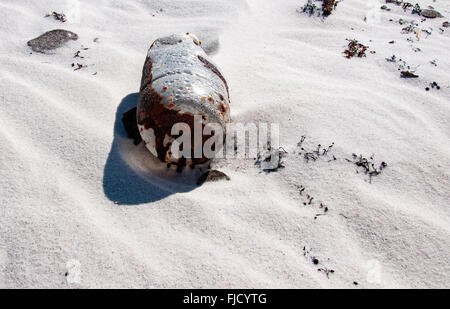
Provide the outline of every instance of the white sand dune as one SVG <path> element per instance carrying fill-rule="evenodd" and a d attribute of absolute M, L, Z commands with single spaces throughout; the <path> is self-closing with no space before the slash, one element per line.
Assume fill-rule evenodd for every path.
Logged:
<path fill-rule="evenodd" d="M 374 10 L 363 0 L 346 0 L 339 3 L 336 12 L 325 19 L 296 12 L 307 0 L 135 1 L 63 1 L 1 0 L 0 11 L 0 287 L 13 288 L 89 288 L 100 287 L 193 288 L 401 288 L 450 287 L 450 72 L 450 28 L 439 29 L 447 17 L 420 22 L 420 17 L 391 4 L 389 12 L 378 9 L 382 2 L 375 1 Z M 230 86 L 232 120 L 239 122 L 274 122 L 280 124 L 280 143 L 288 152 L 284 169 L 267 174 L 255 167 L 252 160 L 218 160 L 217 167 L 231 177 L 231 181 L 192 186 L 192 175 L 179 175 L 153 159 L 142 144 L 136 148 L 127 137 L 120 121 L 122 114 L 136 104 L 143 63 L 150 44 L 159 36 L 186 31 L 198 34 L 224 72 Z M 49 54 L 32 53 L 26 42 L 51 29 L 67 29 L 78 34 L 80 38 Z M 346 160 L 354 153 L 375 156 L 375 162 L 387 161 L 389 167 L 371 181 Z M 334 143 L 335 161 L 328 162 L 328 157 L 306 163 L 296 143 L 306 134 L 305 148 Z M 347 59 L 342 55 L 349 38 L 370 46 L 366 58 Z M 422 34 L 420 41 L 412 34 L 402 34 L 397 19 L 418 20 L 422 29 L 432 29 L 432 35 Z M 402 79 L 396 65 L 385 60 L 394 54 L 416 69 L 419 79 Z M 449 1 L 418 1 L 423 8 L 431 5 L 450 18 Z M 66 12 L 70 21 L 63 23 L 44 15 L 50 11 Z M 441 89 L 424 90 L 433 80 L 439 83 Z M 74 265 L 79 275 L 73 280 L 66 280 Z M 303 205 L 307 193 L 315 198 L 312 205 Z M 75 72 L 71 64 L 79 62 L 88 66 Z M 321 201 L 330 209 L 326 214 L 320 207 Z M 317 268 L 335 270 L 329 276 Z M 80 49 L 84 59 L 72 57 Z M 306 187 L 302 197 L 297 186 Z M 312 256 L 321 262 L 312 264 Z"/>

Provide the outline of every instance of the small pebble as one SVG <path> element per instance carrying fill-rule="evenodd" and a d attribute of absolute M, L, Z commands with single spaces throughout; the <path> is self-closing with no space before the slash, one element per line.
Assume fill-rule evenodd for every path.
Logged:
<path fill-rule="evenodd" d="M 44 53 L 48 51 L 53 50 L 62 46 L 66 43 L 71 40 L 78 40 L 78 35 L 72 32 L 60 29 L 56 29 L 58 30 L 53 30 L 45 33 L 38 37 L 27 42 L 27 45 L 31 47 L 33 51 L 38 52 Z"/>

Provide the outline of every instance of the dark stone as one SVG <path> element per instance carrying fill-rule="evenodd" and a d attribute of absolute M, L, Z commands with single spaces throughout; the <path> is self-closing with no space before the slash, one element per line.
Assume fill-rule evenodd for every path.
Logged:
<path fill-rule="evenodd" d="M 78 40 L 78 35 L 70 31 L 59 29 L 53 30 L 45 33 L 38 37 L 27 42 L 27 45 L 31 47 L 33 51 L 38 52 L 45 53 L 46 51 L 53 50 L 62 46 L 66 43 L 71 40 Z"/>
<path fill-rule="evenodd" d="M 212 182 L 219 181 L 225 179 L 228 181 L 230 180 L 230 177 L 228 176 L 224 173 L 220 171 L 216 170 L 209 170 L 202 175 L 197 182 L 198 185 L 200 185 L 204 183 L 205 182 Z"/>
<path fill-rule="evenodd" d="M 421 13 L 422 16 L 428 18 L 435 18 L 444 17 L 439 12 L 434 10 L 428 9 L 423 9 Z"/>
<path fill-rule="evenodd" d="M 142 140 L 137 124 L 136 114 L 137 108 L 138 107 L 135 107 L 123 114 L 122 118 L 122 122 L 124 126 L 128 136 L 128 138 L 133 139 L 134 145 L 138 145 Z"/>
<path fill-rule="evenodd" d="M 443 23 L 442 26 L 446 28 L 450 27 L 450 23 L 447 21 Z"/>
<path fill-rule="evenodd" d="M 401 73 L 401 77 L 404 78 L 418 78 L 419 76 L 409 71 L 402 71 Z"/>

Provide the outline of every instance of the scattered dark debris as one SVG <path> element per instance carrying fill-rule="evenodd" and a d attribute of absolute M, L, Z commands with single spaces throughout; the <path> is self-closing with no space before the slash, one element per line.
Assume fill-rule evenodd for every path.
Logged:
<path fill-rule="evenodd" d="M 417 47 L 411 45 L 411 49 L 415 52 L 421 52 L 421 49 Z"/>
<path fill-rule="evenodd" d="M 228 181 L 230 180 L 230 177 L 224 173 L 220 171 L 216 170 L 209 170 L 206 172 L 198 179 L 197 184 L 198 185 L 200 185 L 204 183 L 205 182 L 214 182 L 222 180 L 224 180 L 224 179 Z"/>
<path fill-rule="evenodd" d="M 306 4 L 299 10 L 297 11 L 300 11 L 304 13 L 306 13 L 310 16 L 315 15 L 317 12 L 319 16 L 320 14 L 319 9 L 313 1 L 314 0 L 308 0 Z"/>
<path fill-rule="evenodd" d="M 450 23 L 448 21 L 444 21 L 446 22 L 443 22 L 442 27 L 447 28 L 449 28 L 450 27 Z"/>
<path fill-rule="evenodd" d="M 73 70 L 75 71 L 79 70 L 83 68 L 85 68 L 88 66 L 83 64 L 77 63 L 76 62 L 76 68 Z M 72 67 L 75 67 L 75 64 L 73 63 L 72 62 Z"/>
<path fill-rule="evenodd" d="M 425 37 L 428 38 L 428 36 L 432 34 L 432 30 L 424 29 L 422 29 L 422 32 L 426 33 L 427 36 Z"/>
<path fill-rule="evenodd" d="M 414 16 L 414 14 L 421 15 L 422 11 L 422 10 L 419 4 L 416 3 L 413 8 L 411 12 Z"/>
<path fill-rule="evenodd" d="M 392 10 L 385 5 L 383 5 L 379 8 L 382 10 L 390 11 Z"/>
<path fill-rule="evenodd" d="M 304 141 L 306 140 L 306 136 L 303 135 L 297 145 L 300 149 L 299 155 L 303 155 L 306 161 L 308 162 L 311 160 L 315 161 L 321 157 L 328 156 L 332 149 L 334 145 L 333 141 L 332 144 L 325 148 L 323 148 L 321 144 L 318 144 L 316 149 L 311 151 L 306 151 L 304 147 L 303 146 Z M 335 156 L 333 155 L 331 159 L 328 162 L 337 160 Z M 301 152 L 304 151 L 303 153 Z"/>
<path fill-rule="evenodd" d="M 27 42 L 27 45 L 31 47 L 33 51 L 38 52 L 44 53 L 50 50 L 53 50 L 62 46 L 66 43 L 71 40 L 78 40 L 78 35 L 72 32 L 66 30 L 58 29 L 56 30 L 49 31 L 43 34 L 38 37 Z"/>
<path fill-rule="evenodd" d="M 394 44 L 396 42 L 393 40 L 388 43 L 390 44 Z"/>
<path fill-rule="evenodd" d="M 361 155 L 357 156 L 354 152 L 352 155 L 352 160 L 348 159 L 346 159 L 346 161 L 354 164 L 358 167 L 362 169 L 365 175 L 369 175 L 369 180 L 370 184 L 372 181 L 372 177 L 377 176 L 387 167 L 387 163 L 383 161 L 382 161 L 377 169 L 373 160 L 374 156 L 373 154 L 369 159 L 368 159 L 364 157 Z M 356 173 L 359 173 L 358 169 Z"/>
<path fill-rule="evenodd" d="M 99 38 L 97 37 L 93 39 L 93 42 L 98 43 L 99 42 Z"/>
<path fill-rule="evenodd" d="M 353 283 L 354 285 L 358 285 L 358 282 L 354 281 Z"/>
<path fill-rule="evenodd" d="M 284 162 L 281 160 L 287 155 L 287 151 L 284 148 L 280 147 L 274 150 L 268 142 L 267 149 L 262 151 L 257 154 L 257 158 L 255 158 L 255 164 L 263 170 L 263 171 L 268 172 L 276 171 L 280 168 L 284 168 Z"/>
<path fill-rule="evenodd" d="M 341 213 L 339 213 L 339 215 L 346 219 L 349 219 L 349 217 Z"/>
<path fill-rule="evenodd" d="M 80 57 L 78 58 L 84 58 L 84 56 L 80 56 L 81 51 L 79 50 L 75 53 L 74 58 Z"/>
<path fill-rule="evenodd" d="M 407 71 L 401 71 L 401 77 L 404 78 L 418 78 L 419 76 L 414 73 L 415 72 Z"/>
<path fill-rule="evenodd" d="M 303 256 L 305 256 L 309 254 L 310 252 L 311 250 L 312 252 L 312 249 L 308 250 L 307 251 L 306 246 L 304 246 L 303 249 Z"/>
<path fill-rule="evenodd" d="M 432 89 L 435 89 L 440 90 L 441 87 L 439 86 L 437 82 L 433 81 L 435 82 L 433 82 L 429 84 Z M 428 88 L 427 92 L 428 91 L 430 90 L 430 89 L 428 86 L 426 89 Z"/>
<path fill-rule="evenodd" d="M 328 16 L 332 14 L 333 11 L 337 5 L 338 2 L 334 0 L 323 0 L 322 9 L 322 11 L 324 16 Z"/>
<path fill-rule="evenodd" d="M 306 4 L 298 10 L 297 11 L 299 12 L 308 14 L 310 16 L 314 15 L 326 17 L 332 14 L 334 10 L 339 2 L 340 1 L 332 0 L 308 0 Z M 322 3 L 322 7 L 320 10 L 319 8 L 315 3 L 315 2 L 319 2 L 321 1 Z"/>
<path fill-rule="evenodd" d="M 401 0 L 388 0 L 384 1 L 388 4 L 390 3 L 397 4 L 395 5 L 399 6 L 404 2 Z"/>
<path fill-rule="evenodd" d="M 412 70 L 411 66 L 406 63 L 406 61 L 397 58 L 396 55 L 392 55 L 390 58 L 386 58 L 387 63 L 388 62 L 397 63 L 398 65 L 397 69 L 399 70 L 397 71 L 401 71 L 401 77 L 408 78 L 415 78 L 412 76 L 408 76 L 411 74 L 415 75 L 415 72 L 419 66 L 417 66 L 413 69 Z M 403 75 L 406 74 L 405 76 Z"/>
<path fill-rule="evenodd" d="M 349 40 L 348 49 L 344 51 L 345 56 L 348 60 L 349 59 L 355 56 L 360 57 L 366 57 L 366 52 L 369 47 L 364 45 L 360 43 L 355 39 L 351 40 L 347 39 L 348 42 Z"/>
<path fill-rule="evenodd" d="M 304 201 L 302 202 L 304 206 L 312 205 L 313 203 L 314 197 L 313 197 L 309 194 L 305 192 L 306 188 L 302 185 L 298 185 L 296 186 L 299 191 L 299 195 L 303 197 L 304 199 Z M 317 214 L 315 215 L 314 219 L 318 219 L 316 218 L 323 215 L 328 212 L 329 208 L 322 202 L 320 202 L 320 204 L 319 209 L 323 211 L 323 213 Z"/>
<path fill-rule="evenodd" d="M 423 9 L 425 10 L 421 10 L 420 15 L 427 18 L 439 18 L 443 17 L 441 13 L 437 11 L 430 9 Z"/>
<path fill-rule="evenodd" d="M 398 62 L 397 61 L 397 59 L 395 55 L 393 55 L 389 58 L 386 58 L 386 61 L 394 63 Z"/>
<path fill-rule="evenodd" d="M 417 29 L 419 29 L 415 26 L 411 24 L 406 27 L 402 28 L 401 33 L 403 34 L 407 34 L 412 33 L 417 34 Z"/>
<path fill-rule="evenodd" d="M 399 19 L 398 22 L 401 26 L 402 25 L 408 24 L 413 26 L 417 26 L 420 25 L 416 22 L 418 21 L 413 20 L 409 20 Z"/>
<path fill-rule="evenodd" d="M 409 2 L 405 2 L 401 0 L 386 0 L 387 5 L 388 4 L 390 3 L 399 6 L 403 7 L 402 8 L 405 12 L 410 9 L 411 9 L 411 13 L 412 15 L 416 14 L 423 17 L 428 18 L 438 18 L 443 17 L 441 13 L 437 11 L 432 8 L 428 9 L 422 9 L 418 3 L 417 2 L 414 6 L 413 4 Z M 385 6 L 383 4 L 382 8 Z"/>
<path fill-rule="evenodd" d="M 53 12 L 46 14 L 45 17 L 55 16 L 54 17 L 55 19 L 60 21 L 62 22 L 66 22 L 67 20 L 66 16 L 64 16 L 66 15 L 62 13 L 58 13 L 54 11 Z"/>
<path fill-rule="evenodd" d="M 319 268 L 318 271 L 321 271 L 325 273 L 328 279 L 329 279 L 329 275 L 335 272 L 333 269 L 329 269 L 325 267 L 321 268 Z"/>
<path fill-rule="evenodd" d="M 311 261 L 314 265 L 318 265 L 321 264 L 318 258 L 314 256 L 311 255 L 311 251 L 314 251 L 311 249 L 308 250 L 305 245 L 303 248 L 303 256 L 306 258 L 311 260 Z M 320 267 L 322 268 L 318 268 L 317 270 L 325 273 L 327 277 L 328 278 L 329 278 L 329 274 L 334 273 L 335 271 L 326 267 Z"/>
<path fill-rule="evenodd" d="M 404 2 L 406 3 L 403 3 L 402 7 L 405 12 L 410 8 L 414 6 L 410 3 L 408 2 Z"/>
<path fill-rule="evenodd" d="M 122 117 L 122 122 L 127 133 L 128 138 L 133 139 L 133 141 L 134 145 L 138 145 L 142 140 L 137 124 L 137 120 L 136 115 L 137 111 L 137 107 L 135 107 L 130 110 L 124 113 Z"/>

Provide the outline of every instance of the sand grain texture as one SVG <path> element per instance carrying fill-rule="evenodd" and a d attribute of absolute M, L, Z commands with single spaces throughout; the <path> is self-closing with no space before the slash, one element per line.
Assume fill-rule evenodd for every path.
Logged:
<path fill-rule="evenodd" d="M 414 35 L 401 34 L 403 26 L 388 19 L 421 19 L 391 4 L 392 11 L 375 10 L 362 0 L 343 0 L 326 20 L 295 11 L 306 1 L 233 0 L 184 2 L 176 1 L 80 1 L 80 14 L 73 14 L 63 1 L 2 0 L 0 6 L 0 186 L 0 287 L 81 288 L 109 287 L 176 288 L 326 288 L 334 287 L 365 288 L 450 287 L 450 170 L 449 31 L 438 31 L 443 19 L 428 19 L 419 25 L 434 32 L 417 40 Z M 229 82 L 232 116 L 234 122 L 280 122 L 280 143 L 289 153 L 284 159 L 285 168 L 267 175 L 253 165 L 253 160 L 220 160 L 214 167 L 230 176 L 230 181 L 209 182 L 197 187 L 193 175 L 179 175 L 150 156 L 142 143 L 135 147 L 123 128 L 122 115 L 136 105 L 143 62 L 151 41 L 163 35 L 189 31 L 202 38 Z M 53 51 L 51 55 L 32 52 L 25 42 L 57 27 L 78 33 L 79 39 Z M 388 167 L 370 183 L 365 175 L 356 173 L 356 166 L 346 161 L 353 152 L 388 162 Z M 296 146 L 302 134 L 307 136 L 305 147 L 310 148 L 335 142 L 333 153 L 338 160 L 330 162 L 325 158 L 307 163 Z M 385 61 L 394 54 L 417 68 L 418 79 L 401 79 L 396 65 Z M 346 59 L 343 54 L 348 39 L 356 39 L 369 47 L 366 58 Z M 430 4 L 446 17 L 450 16 L 450 2 L 418 1 L 424 9 Z M 68 22 L 43 17 L 49 11 L 64 12 Z M 317 266 L 303 252 L 304 246 L 320 261 Z M 317 270 L 320 266 L 335 270 L 329 277 Z M 311 205 L 304 205 L 306 194 L 315 197 Z M 441 89 L 424 90 L 435 80 Z M 72 63 L 86 65 L 75 72 Z M 328 205 L 325 215 L 319 203 Z M 300 184 L 307 189 L 299 195 Z"/>

